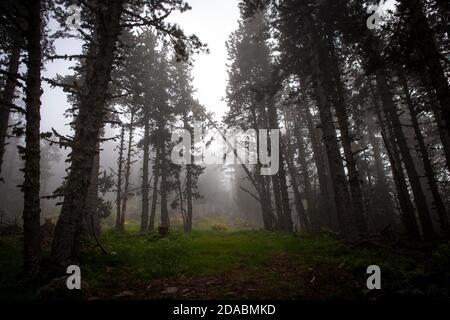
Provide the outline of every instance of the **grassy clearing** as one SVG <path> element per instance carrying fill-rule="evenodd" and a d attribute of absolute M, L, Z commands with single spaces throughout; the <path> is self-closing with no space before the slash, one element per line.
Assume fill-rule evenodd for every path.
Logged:
<path fill-rule="evenodd" d="M 186 235 L 179 230 L 172 231 L 168 237 L 162 238 L 158 234 L 138 235 L 136 226 L 130 226 L 125 234 L 119 235 L 111 230 L 104 232 L 101 241 L 110 254 L 105 256 L 97 249 L 90 250 L 81 257 L 80 264 L 84 278 L 94 292 L 102 292 L 105 297 L 161 278 L 182 277 L 214 277 L 229 273 L 241 277 L 266 279 L 267 293 L 271 290 L 288 290 L 302 292 L 304 297 L 309 291 L 304 291 L 311 279 L 319 278 L 323 282 L 318 282 L 314 292 L 330 291 L 327 297 L 348 298 L 349 290 L 342 291 L 339 283 L 334 283 L 335 273 L 346 273 L 345 280 L 349 275 L 361 286 L 357 289 L 353 289 L 352 296 L 357 298 L 372 297 L 413 296 L 448 297 L 450 280 L 450 248 L 448 244 L 425 248 L 413 248 L 405 246 L 401 248 L 383 248 L 372 246 L 349 248 L 328 235 L 316 236 L 275 233 L 253 230 L 236 230 L 220 231 L 203 228 Z M 25 297 L 35 297 L 37 291 L 32 288 L 26 290 L 18 283 L 21 260 L 20 239 L 6 238 L 0 240 L 0 297 L 18 296 Z M 379 265 L 382 270 L 382 291 L 370 294 L 365 290 L 366 272 L 367 267 L 373 264 Z"/>

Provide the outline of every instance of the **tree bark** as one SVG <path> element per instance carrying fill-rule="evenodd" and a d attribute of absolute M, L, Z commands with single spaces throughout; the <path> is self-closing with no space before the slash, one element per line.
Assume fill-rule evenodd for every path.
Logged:
<path fill-rule="evenodd" d="M 402 0 L 401 2 L 410 12 L 412 20 L 411 22 L 412 26 L 411 28 L 413 37 L 420 36 L 420 43 L 417 47 L 424 61 L 430 81 L 436 92 L 446 126 L 447 132 L 450 132 L 450 90 L 447 77 L 440 61 L 440 54 L 431 29 L 424 11 L 424 6 L 421 0 Z"/>
<path fill-rule="evenodd" d="M 150 219 L 149 230 L 152 231 L 154 230 L 156 213 L 158 194 L 158 186 L 160 175 L 160 154 L 159 147 L 157 147 L 156 152 L 154 165 L 153 172 L 153 193 L 152 197 L 151 214 Z"/>
<path fill-rule="evenodd" d="M 144 129 L 143 152 L 143 158 L 142 193 L 142 210 L 140 232 L 143 233 L 148 232 L 149 228 L 149 197 L 149 163 L 150 141 L 150 128 L 148 111 L 146 109 L 144 120 Z M 150 219 L 150 230 L 153 230 L 153 219 Z M 153 216 L 153 204 L 152 206 L 152 218 Z"/>
<path fill-rule="evenodd" d="M 161 227 L 166 228 L 170 228 L 170 222 L 168 210 L 167 197 L 168 190 L 167 189 L 167 161 L 165 141 L 162 141 L 161 144 L 161 184 L 160 188 L 161 200 Z"/>
<path fill-rule="evenodd" d="M 347 110 L 339 65 L 331 35 L 329 31 L 328 40 L 328 47 L 330 66 L 332 77 L 334 81 L 333 87 L 336 98 L 334 100 L 334 104 L 340 132 L 341 134 L 341 141 L 343 148 L 345 157 L 351 196 L 353 208 L 352 213 L 352 218 L 353 219 L 360 237 L 362 238 L 367 236 L 367 224 L 365 216 L 365 212 L 363 196 L 361 186 L 361 182 L 357 168 L 355 156 L 352 147 L 353 138 L 348 123 L 349 116 Z"/>
<path fill-rule="evenodd" d="M 24 180 L 22 188 L 24 196 L 23 223 L 24 233 L 24 269 L 27 274 L 34 275 L 38 272 L 41 246 L 40 245 L 40 122 L 41 73 L 42 60 L 41 35 L 41 0 L 33 0 L 28 3 L 28 27 L 26 31 L 26 47 L 28 55 L 27 60 L 26 97 L 26 130 L 25 137 L 26 147 L 23 151 L 24 167 Z"/>
<path fill-rule="evenodd" d="M 72 147 L 70 171 L 64 193 L 64 200 L 60 216 L 55 229 L 55 235 L 52 246 L 52 257 L 61 264 L 66 264 L 71 258 L 75 258 L 77 239 L 79 235 L 89 187 L 98 136 L 106 114 L 107 89 L 111 78 L 111 72 L 114 60 L 114 55 L 117 47 L 116 43 L 121 30 L 120 23 L 123 10 L 123 0 L 117 0 L 112 2 L 108 2 L 94 8 L 95 28 L 95 38 L 91 44 L 86 61 L 86 70 L 85 81 L 80 93 L 79 112 L 76 121 L 74 142 Z"/>
<path fill-rule="evenodd" d="M 391 166 L 394 182 L 396 187 L 398 200 L 399 200 L 402 222 L 408 237 L 413 240 L 420 240 L 420 232 L 415 215 L 414 210 L 407 187 L 406 180 L 402 166 L 397 145 L 394 138 L 394 135 L 390 121 L 384 119 L 382 113 L 381 108 L 375 95 L 372 92 L 373 101 L 381 130 L 382 135 Z"/>
<path fill-rule="evenodd" d="M 16 39 L 12 45 L 9 61 L 8 74 L 4 91 L 2 94 L 0 104 L 0 177 L 1 179 L 2 166 L 4 154 L 5 152 L 6 140 L 8 132 L 8 128 L 11 106 L 14 100 L 16 84 L 17 78 L 13 75 L 16 75 L 18 71 L 20 63 L 20 55 L 21 49 L 20 42 Z"/>
<path fill-rule="evenodd" d="M 317 211 L 318 209 L 322 218 L 319 221 L 318 217 L 310 217 L 313 229 L 320 229 L 322 225 L 324 225 L 331 229 L 334 229 L 333 217 L 337 216 L 336 209 L 333 198 L 330 191 L 326 169 L 326 161 L 320 145 L 319 138 L 317 132 L 318 130 L 314 124 L 310 108 L 306 104 L 305 111 L 305 116 L 313 153 L 314 161 L 316 167 L 319 183 L 319 191 L 320 189 Z"/>
<path fill-rule="evenodd" d="M 117 214 L 116 219 L 116 223 L 115 225 L 116 231 L 120 232 L 124 231 L 120 228 L 122 227 L 121 222 L 121 213 L 122 191 L 122 183 L 124 154 L 125 142 L 125 127 L 126 126 L 122 125 L 120 139 L 119 151 L 118 166 L 117 179 L 116 202 L 116 208 Z"/>
<path fill-rule="evenodd" d="M 313 193 L 311 183 L 311 179 L 309 175 L 308 169 L 308 165 L 306 159 L 306 148 L 301 131 L 300 127 L 300 117 L 298 117 L 294 125 L 294 130 L 297 140 L 297 146 L 299 154 L 299 162 L 301 170 L 301 173 L 303 180 L 304 191 L 307 203 L 306 216 L 309 220 L 313 215 L 314 217 L 315 206 L 313 198 Z M 289 153 L 293 152 L 288 150 Z M 309 229 L 309 222 L 308 227 Z"/>
<path fill-rule="evenodd" d="M 318 35 L 311 17 L 306 15 L 305 16 L 309 41 L 308 45 L 311 45 L 311 58 L 310 62 L 312 69 L 314 90 L 319 108 L 319 112 L 321 121 L 322 137 L 327 152 L 330 174 L 333 184 L 333 189 L 335 197 L 335 201 L 339 224 L 339 228 L 345 238 L 351 241 L 357 240 L 356 228 L 350 219 L 352 209 L 353 210 L 347 186 L 347 182 L 344 168 L 332 115 L 330 102 L 328 98 L 324 84 L 327 81 L 323 65 L 325 59 L 321 59 L 324 48 L 322 41 Z"/>
<path fill-rule="evenodd" d="M 94 238 L 99 236 L 101 232 L 101 217 L 99 216 L 98 197 L 98 181 L 100 170 L 100 142 L 97 142 L 96 151 L 93 161 L 93 166 L 90 178 L 83 221 L 83 226 L 82 228 L 84 232 L 87 232 L 86 236 L 89 237 Z M 103 134 L 99 135 L 103 137 Z"/>
<path fill-rule="evenodd" d="M 435 176 L 435 174 L 426 145 L 425 144 L 424 138 L 419 125 L 417 117 L 418 115 L 411 96 L 406 78 L 403 72 L 399 72 L 399 76 L 403 89 L 407 104 L 411 117 L 413 127 L 421 156 L 424 166 L 425 172 L 432 196 L 433 196 L 434 204 L 439 217 L 440 225 L 443 234 L 448 240 L 450 237 L 450 232 L 448 216 L 446 210 L 446 209 L 441 197 Z"/>
<path fill-rule="evenodd" d="M 192 176 L 192 166 L 191 164 L 187 164 L 186 169 L 186 195 L 187 209 L 186 226 L 186 230 L 184 231 L 188 232 L 192 231 L 193 210 L 192 183 L 193 185 Z"/>
<path fill-rule="evenodd" d="M 392 126 L 399 149 L 402 156 L 414 196 L 415 204 L 418 211 L 419 217 L 421 224 L 423 236 L 425 240 L 431 240 L 435 239 L 435 234 L 425 196 L 422 189 L 417 171 L 413 160 L 411 156 L 407 141 L 403 132 L 402 127 L 393 99 L 393 97 L 388 85 L 385 72 L 383 68 L 379 68 L 376 72 L 376 79 L 378 95 L 382 98 L 383 107 L 387 120 L 392 122 Z"/>
<path fill-rule="evenodd" d="M 125 224 L 127 209 L 127 205 L 129 194 L 130 179 L 132 162 L 133 146 L 134 123 L 134 112 L 132 109 L 130 117 L 131 116 L 129 127 L 129 132 L 127 152 L 127 157 L 125 175 L 124 191 L 122 204 L 121 217 L 121 228 L 123 229 L 125 228 Z M 148 201 L 147 203 L 147 209 L 148 207 Z M 148 224 L 148 220 L 147 222 L 146 224 Z M 148 180 L 148 173 L 147 178 Z"/>

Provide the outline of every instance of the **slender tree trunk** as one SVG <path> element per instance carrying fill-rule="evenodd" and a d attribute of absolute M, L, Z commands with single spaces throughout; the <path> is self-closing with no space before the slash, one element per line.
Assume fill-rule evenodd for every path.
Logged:
<path fill-rule="evenodd" d="M 446 124 L 444 119 L 442 110 L 440 109 L 439 102 L 437 99 L 436 94 L 434 90 L 428 75 L 426 75 L 425 67 L 421 72 L 421 78 L 427 93 L 427 97 L 429 101 L 430 106 L 432 110 L 437 124 L 438 130 L 442 145 L 445 159 L 448 172 L 450 173 L 450 131 Z"/>
<path fill-rule="evenodd" d="M 297 179 L 297 173 L 295 169 L 293 161 L 294 161 L 293 153 L 290 144 L 290 139 L 289 134 L 286 138 L 288 139 L 286 150 L 287 151 L 286 158 L 291 183 L 294 194 L 295 199 L 295 203 L 296 209 L 300 224 L 301 231 L 309 231 L 309 222 L 307 214 L 303 204 L 298 182 Z M 289 128 L 286 130 L 289 131 Z"/>
<path fill-rule="evenodd" d="M 156 148 L 156 153 L 153 171 L 154 175 L 153 186 L 153 193 L 152 198 L 151 213 L 149 229 L 152 231 L 154 230 L 156 213 L 158 194 L 158 186 L 160 175 L 160 154 L 159 147 Z"/>
<path fill-rule="evenodd" d="M 127 158 L 125 174 L 125 179 L 123 199 L 122 203 L 121 218 L 121 228 L 124 229 L 126 217 L 127 209 L 127 205 L 129 194 L 130 179 L 132 162 L 133 146 L 134 123 L 134 112 L 132 109 L 131 113 L 131 117 L 129 127 L 129 135 L 127 153 Z M 146 178 L 148 179 L 148 173 Z M 147 203 L 147 209 L 148 207 L 148 201 Z M 148 226 L 148 220 L 147 223 Z"/>
<path fill-rule="evenodd" d="M 334 79 L 334 90 L 336 97 L 334 104 L 340 132 L 341 134 L 341 140 L 344 152 L 348 174 L 349 184 L 353 207 L 353 213 L 352 218 L 357 228 L 360 238 L 367 236 L 367 225 L 365 217 L 364 202 L 362 193 L 360 177 L 357 169 L 355 156 L 352 147 L 352 143 L 353 139 L 350 130 L 348 122 L 349 117 L 345 101 L 344 90 L 340 74 L 339 63 L 335 52 L 335 48 L 331 36 L 331 32 L 329 32 L 328 40 L 329 56 L 331 72 Z"/>
<path fill-rule="evenodd" d="M 326 170 L 326 165 L 323 153 L 319 143 L 319 138 L 317 134 L 318 130 L 314 124 L 311 112 L 309 106 L 306 106 L 305 115 L 307 127 L 310 137 L 314 160 L 317 172 L 319 183 L 319 189 L 320 191 L 318 205 L 317 209 L 318 209 L 323 220 L 318 224 L 317 217 L 311 217 L 313 226 L 316 229 L 320 229 L 321 225 L 325 224 L 329 229 L 335 229 L 332 217 L 337 216 L 334 200 L 330 194 L 330 190 L 328 186 L 328 180 Z"/>
<path fill-rule="evenodd" d="M 40 252 L 41 249 L 40 244 L 40 138 L 41 74 L 42 55 L 41 48 L 41 0 L 30 0 L 28 7 L 28 29 L 26 32 L 26 47 L 28 55 L 27 60 L 26 99 L 26 135 L 25 137 L 26 147 L 23 151 L 23 158 L 25 162 L 24 169 L 24 180 L 22 188 L 24 195 L 23 226 L 24 230 L 24 269 L 27 274 L 32 275 L 36 274 L 39 268 Z"/>
<path fill-rule="evenodd" d="M 438 214 L 442 233 L 446 238 L 450 238 L 450 233 L 449 222 L 445 206 L 440 195 L 439 190 L 435 176 L 435 173 L 431 163 L 430 157 L 418 122 L 417 115 L 408 86 L 407 80 L 403 72 L 400 72 L 399 77 L 401 81 L 407 104 L 411 117 L 412 123 L 422 160 L 423 160 L 424 167 L 428 182 L 433 198 L 435 207 Z"/>
<path fill-rule="evenodd" d="M 284 160 L 284 146 L 281 140 L 280 142 L 279 149 L 279 168 L 278 173 L 272 176 L 272 182 L 274 186 L 275 202 L 276 202 L 279 224 L 280 229 L 286 231 L 291 232 L 293 229 L 292 217 L 290 203 L 288 195 L 288 191 L 286 179 L 286 174 Z M 278 116 L 278 112 L 272 95 L 268 100 L 268 109 L 267 111 L 268 115 L 269 129 L 279 129 Z"/>
<path fill-rule="evenodd" d="M 374 160 L 376 176 L 376 180 L 373 185 L 374 191 L 374 199 L 371 205 L 378 214 L 381 226 L 381 227 L 385 227 L 386 224 L 393 224 L 393 218 L 394 216 L 391 197 L 389 192 L 390 188 L 386 177 L 386 173 L 383 162 L 380 141 L 375 135 L 376 123 L 371 118 L 367 126 L 368 141 L 372 147 L 372 152 Z"/>
<path fill-rule="evenodd" d="M 14 100 L 14 96 L 16 85 L 17 78 L 13 75 L 17 74 L 20 63 L 20 53 L 21 49 L 19 40 L 15 40 L 12 46 L 9 61 L 8 74 L 4 91 L 2 94 L 0 104 L 0 179 L 1 177 L 3 158 L 5 151 L 6 139 L 8 131 L 8 127 L 10 114 L 10 107 Z"/>
<path fill-rule="evenodd" d="M 413 36 L 420 36 L 420 41 L 416 42 L 419 44 L 417 48 L 424 60 L 429 76 L 430 81 L 436 92 L 446 126 L 447 132 L 450 132 L 450 90 L 447 77 L 440 61 L 440 54 L 431 29 L 424 12 L 424 6 L 421 0 L 402 0 L 401 3 L 410 10 Z"/>
<path fill-rule="evenodd" d="M 120 139 L 119 152 L 118 165 L 117 180 L 116 203 L 117 212 L 115 228 L 116 228 L 116 231 L 120 232 L 124 231 L 121 228 L 121 212 L 122 190 L 122 182 L 123 168 L 125 141 L 125 127 L 126 126 L 122 125 Z"/>
<path fill-rule="evenodd" d="M 149 163 L 150 141 L 150 129 L 148 112 L 146 111 L 145 121 L 144 128 L 143 155 L 143 165 L 142 188 L 142 210 L 140 232 L 143 233 L 148 232 L 149 228 L 149 197 Z M 153 230 L 153 219 L 150 219 L 150 230 Z M 152 206 L 152 218 L 153 216 L 153 204 Z"/>
<path fill-rule="evenodd" d="M 101 232 L 101 217 L 99 216 L 98 195 L 98 181 L 100 170 L 100 143 L 98 140 L 96 148 L 96 153 L 93 160 L 93 168 L 91 174 L 87 196 L 85 209 L 84 213 L 82 231 L 85 237 L 79 237 L 80 243 L 79 250 L 83 244 L 88 238 L 92 237 L 99 236 Z M 99 137 L 103 136 L 102 133 Z"/>
<path fill-rule="evenodd" d="M 318 36 L 310 16 L 305 16 L 306 22 L 310 30 L 307 30 L 309 38 L 309 44 L 311 47 L 311 64 L 313 75 L 313 81 L 314 89 L 319 108 L 323 138 L 328 158 L 328 163 L 334 191 L 336 208 L 338 217 L 339 226 L 341 233 L 351 241 L 357 240 L 356 227 L 350 219 L 352 208 L 350 197 L 347 186 L 347 182 L 343 163 L 338 142 L 329 100 L 324 85 L 326 77 L 323 66 L 324 59 L 320 59 L 323 48 L 322 42 Z"/>
<path fill-rule="evenodd" d="M 170 222 L 168 210 L 167 197 L 168 190 L 167 189 L 167 171 L 166 150 L 165 141 L 161 141 L 161 184 L 160 188 L 161 198 L 161 227 L 170 228 Z"/>
<path fill-rule="evenodd" d="M 192 195 L 193 187 L 193 174 L 192 170 L 193 170 L 192 164 L 186 164 L 186 199 L 187 205 L 186 222 L 186 226 L 185 231 L 188 232 L 192 231 L 193 211 L 193 193 Z M 189 126 L 187 114 L 183 115 L 184 128 L 190 132 L 191 136 L 191 141 L 193 141 L 192 132 L 192 128 Z M 193 160 L 193 153 L 194 151 L 192 146 L 191 148 L 191 155 L 190 153 L 191 163 Z"/>
<path fill-rule="evenodd" d="M 406 178 L 404 174 L 397 145 L 394 139 L 394 135 L 390 121 L 384 119 L 377 99 L 372 92 L 373 101 L 381 130 L 382 135 L 391 166 L 393 177 L 397 192 L 402 220 L 407 236 L 413 240 L 420 240 L 420 232 L 415 215 L 413 205 L 412 205 L 406 182 Z"/>
<path fill-rule="evenodd" d="M 192 166 L 191 164 L 187 164 L 186 169 L 186 195 L 187 207 L 186 228 L 186 232 L 188 232 L 192 231 L 193 210 L 192 195 L 192 189 L 193 185 L 192 176 Z"/>
<path fill-rule="evenodd" d="M 315 216 L 315 211 L 311 181 L 309 174 L 306 154 L 307 154 L 306 147 L 304 142 L 302 133 L 300 127 L 300 122 L 301 118 L 297 116 L 297 120 L 294 125 L 294 130 L 297 140 L 297 146 L 299 154 L 299 163 L 301 168 L 301 172 L 303 180 L 303 184 L 307 203 L 306 216 L 309 220 L 314 219 L 318 219 Z M 308 223 L 308 229 L 309 227 L 309 221 Z"/>
<path fill-rule="evenodd" d="M 417 208 L 424 238 L 426 240 L 433 240 L 435 236 L 434 230 L 429 210 L 426 201 L 426 199 L 421 186 L 419 177 L 413 160 L 411 156 L 407 141 L 404 135 L 398 113 L 394 104 L 393 97 L 388 85 L 385 72 L 383 68 L 379 68 L 376 73 L 377 87 L 378 93 L 382 100 L 384 110 L 387 119 L 391 121 L 396 140 L 402 156 L 414 196 L 415 203 Z"/>
<path fill-rule="evenodd" d="M 76 121 L 74 142 L 72 147 L 70 171 L 64 193 L 64 200 L 60 215 L 55 230 L 55 235 L 52 246 L 52 257 L 61 264 L 65 264 L 69 260 L 75 257 L 77 241 L 79 235 L 88 192 L 96 149 L 97 140 L 107 111 L 105 107 L 108 93 L 107 91 L 110 80 L 118 36 L 121 30 L 120 23 L 123 6 L 123 0 L 117 0 L 112 2 L 108 2 L 94 8 L 95 29 L 94 33 L 96 37 L 91 44 L 86 61 L 86 68 L 85 81 L 80 93 L 79 112 Z"/>

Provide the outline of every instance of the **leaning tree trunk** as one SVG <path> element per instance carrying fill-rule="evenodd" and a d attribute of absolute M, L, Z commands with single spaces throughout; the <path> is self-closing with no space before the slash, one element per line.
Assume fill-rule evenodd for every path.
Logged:
<path fill-rule="evenodd" d="M 379 224 L 383 228 L 387 225 L 393 224 L 394 212 L 393 213 L 392 199 L 390 195 L 390 188 L 386 176 L 383 159 L 382 158 L 381 143 L 375 135 L 376 129 L 376 122 L 370 118 L 367 128 L 368 141 L 372 147 L 376 176 L 376 180 L 374 184 L 374 193 L 373 195 L 375 199 L 372 201 L 372 205 L 377 207 L 373 209 L 377 212 L 380 221 Z"/>
<path fill-rule="evenodd" d="M 11 106 L 14 100 L 14 94 L 16 86 L 17 77 L 15 75 L 17 74 L 20 63 L 20 53 L 21 49 L 19 40 L 15 40 L 12 45 L 9 61 L 8 72 L 5 88 L 0 101 L 0 179 L 1 177 L 3 158 L 5 151 L 6 140 L 7 136 L 9 119 L 10 115 Z"/>
<path fill-rule="evenodd" d="M 75 257 L 77 241 L 80 231 L 93 166 L 93 162 L 96 152 L 96 146 L 100 130 L 107 112 L 106 107 L 108 86 L 111 79 L 111 72 L 117 47 L 116 43 L 121 30 L 120 22 L 123 9 L 123 0 L 115 0 L 94 8 L 95 29 L 94 33 L 96 37 L 92 42 L 86 60 L 86 68 L 85 81 L 80 93 L 79 110 L 75 127 L 75 135 L 72 146 L 70 171 L 64 193 L 64 200 L 60 216 L 55 229 L 55 235 L 52 246 L 52 257 L 57 261 L 62 264 Z"/>
<path fill-rule="evenodd" d="M 300 230 L 308 232 L 309 230 L 309 222 L 307 214 L 302 201 L 299 185 L 297 178 L 297 173 L 294 166 L 294 158 L 292 150 L 290 143 L 291 143 L 289 134 L 287 134 L 286 139 L 287 139 L 286 148 L 286 159 L 292 188 L 294 193 L 295 205 L 300 225 Z M 287 128 L 287 132 L 290 130 Z"/>
<path fill-rule="evenodd" d="M 396 108 L 394 103 L 392 94 L 388 86 L 388 85 L 384 68 L 381 68 L 376 71 L 376 79 L 378 94 L 382 98 L 383 107 L 387 120 L 392 122 L 392 126 L 399 149 L 402 156 L 414 196 L 416 206 L 421 224 L 423 236 L 425 240 L 432 240 L 435 238 L 435 234 L 430 214 L 425 197 L 416 168 L 409 149 Z"/>
<path fill-rule="evenodd" d="M 409 89 L 406 77 L 401 71 L 399 77 L 402 84 L 403 90 L 406 98 L 406 102 L 411 116 L 413 127 L 424 167 L 431 193 L 433 197 L 435 207 L 438 214 L 442 233 L 447 239 L 450 238 L 450 233 L 449 222 L 445 206 L 442 200 L 437 183 L 434 170 L 431 161 L 429 153 L 425 144 L 424 138 L 419 125 L 417 117 L 418 113 L 415 109 Z"/>
<path fill-rule="evenodd" d="M 124 125 L 122 125 L 120 138 L 119 153 L 119 157 L 117 162 L 118 164 L 117 179 L 116 202 L 116 212 L 117 210 L 115 229 L 116 227 L 116 231 L 121 232 L 121 218 L 121 212 L 122 190 L 122 182 L 123 168 L 125 141 L 125 129 Z"/>
<path fill-rule="evenodd" d="M 318 218 L 315 215 L 315 206 L 313 198 L 313 193 L 311 183 L 311 179 L 309 175 L 308 168 L 306 153 L 306 148 L 302 133 L 300 127 L 300 117 L 297 117 L 297 120 L 294 125 L 294 130 L 297 140 L 297 146 L 299 154 L 299 162 L 301 170 L 301 173 L 303 180 L 304 191 L 307 203 L 307 208 L 306 210 L 307 214 L 305 213 L 309 220 Z M 292 150 L 287 152 L 293 154 Z M 309 221 L 308 223 L 308 229 L 309 227 Z"/>
<path fill-rule="evenodd" d="M 353 207 L 353 214 L 352 219 L 354 220 L 360 238 L 367 236 L 368 231 L 364 211 L 365 213 L 364 203 L 360 179 L 356 164 L 355 154 L 352 149 L 352 144 L 353 140 L 348 123 L 349 116 L 347 110 L 344 94 L 344 88 L 342 82 L 338 59 L 335 52 L 335 46 L 331 37 L 331 32 L 329 32 L 328 39 L 329 58 L 332 77 L 334 81 L 333 86 L 336 98 L 334 103 L 340 132 L 341 134 L 341 141 L 343 148 L 345 157 L 351 196 Z"/>
<path fill-rule="evenodd" d="M 434 39 L 433 31 L 431 29 L 424 11 L 424 6 L 421 0 L 402 0 L 401 3 L 409 10 L 411 17 L 411 28 L 412 36 L 417 39 L 417 48 L 424 61 L 430 81 L 436 92 L 446 126 L 447 132 L 450 132 L 450 88 L 446 74 L 440 60 L 441 54 Z"/>
<path fill-rule="evenodd" d="M 400 158 L 397 145 L 394 139 L 394 134 L 389 119 L 384 120 L 381 109 L 376 96 L 373 92 L 372 95 L 374 105 L 385 146 L 389 158 L 394 182 L 396 187 L 397 195 L 400 206 L 400 211 L 404 228 L 408 237 L 413 240 L 420 240 L 420 230 L 415 215 L 413 205 L 412 205 L 406 182 L 406 177 L 405 177 Z"/>
<path fill-rule="evenodd" d="M 338 217 L 339 227 L 343 235 L 351 241 L 356 240 L 357 236 L 356 231 L 356 227 L 350 219 L 353 210 L 349 192 L 348 193 L 347 183 L 344 166 L 341 155 L 333 119 L 330 102 L 327 95 L 324 84 L 326 81 L 326 76 L 324 72 L 323 60 L 320 59 L 324 50 L 323 45 L 315 29 L 314 24 L 310 16 L 305 16 L 307 25 L 309 28 L 308 32 L 309 44 L 311 48 L 311 62 L 314 89 L 319 108 L 319 112 L 324 142 L 328 158 L 328 163 L 334 191 L 336 208 Z"/>
<path fill-rule="evenodd" d="M 421 71 L 421 79 L 423 83 L 431 109 L 433 112 L 436 122 L 438 130 L 442 145 L 447 168 L 448 172 L 450 173 L 450 130 L 446 124 L 443 116 L 443 112 L 440 108 L 439 102 L 434 89 L 429 78 L 426 74 L 425 67 Z"/>
<path fill-rule="evenodd" d="M 324 225 L 331 229 L 336 229 L 333 217 L 337 216 L 336 209 L 333 199 L 331 190 L 328 186 L 328 179 L 326 169 L 326 163 L 324 154 L 320 145 L 320 139 L 317 134 L 318 130 L 314 124 L 310 108 L 306 104 L 305 113 L 306 122 L 314 158 L 314 163 L 316 168 L 319 184 L 319 193 L 317 209 L 320 214 L 321 219 L 318 217 L 310 217 L 313 228 L 318 230 Z"/>
<path fill-rule="evenodd" d="M 134 121 L 134 112 L 132 109 L 131 113 L 131 117 L 129 127 L 129 136 L 127 152 L 127 157 L 125 175 L 124 191 L 122 204 L 121 215 L 121 229 L 124 230 L 125 224 L 126 219 L 127 205 L 129 194 L 130 180 L 132 161 L 133 147 Z M 148 225 L 148 221 L 144 221 L 142 224 Z M 148 170 L 147 172 L 147 180 L 148 178 Z M 148 201 L 147 203 L 147 209 L 148 207 Z M 148 218 L 148 213 L 147 216 Z"/>
<path fill-rule="evenodd" d="M 28 11 L 28 27 L 26 33 L 26 49 L 28 54 L 27 61 L 26 96 L 26 134 L 25 138 L 26 146 L 23 151 L 24 167 L 24 181 L 22 187 L 24 198 L 23 223 L 24 233 L 24 269 L 27 274 L 33 275 L 39 270 L 40 248 L 40 135 L 41 77 L 42 52 L 41 45 L 41 0 L 33 0 L 29 2 Z"/>
<path fill-rule="evenodd" d="M 290 203 L 288 195 L 288 189 L 286 179 L 286 174 L 284 160 L 284 146 L 281 140 L 280 142 L 279 147 L 279 166 L 278 173 L 272 176 L 272 182 L 274 186 L 275 202 L 276 202 L 279 225 L 281 230 L 291 232 L 293 229 L 292 217 Z M 279 129 L 278 117 L 278 113 L 273 96 L 270 96 L 268 100 L 267 115 L 270 129 Z"/>

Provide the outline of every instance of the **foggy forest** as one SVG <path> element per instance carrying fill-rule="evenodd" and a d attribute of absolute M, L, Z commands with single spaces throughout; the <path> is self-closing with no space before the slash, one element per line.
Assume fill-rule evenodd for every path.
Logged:
<path fill-rule="evenodd" d="M 271 299 L 308 300 L 337 299 L 370 300 L 412 297 L 446 300 L 450 298 L 450 2 L 446 0 L 119 0 L 1 0 L 0 9 L 0 299 L 160 300 Z M 206 154 L 215 155 L 215 161 L 208 161 Z"/>

